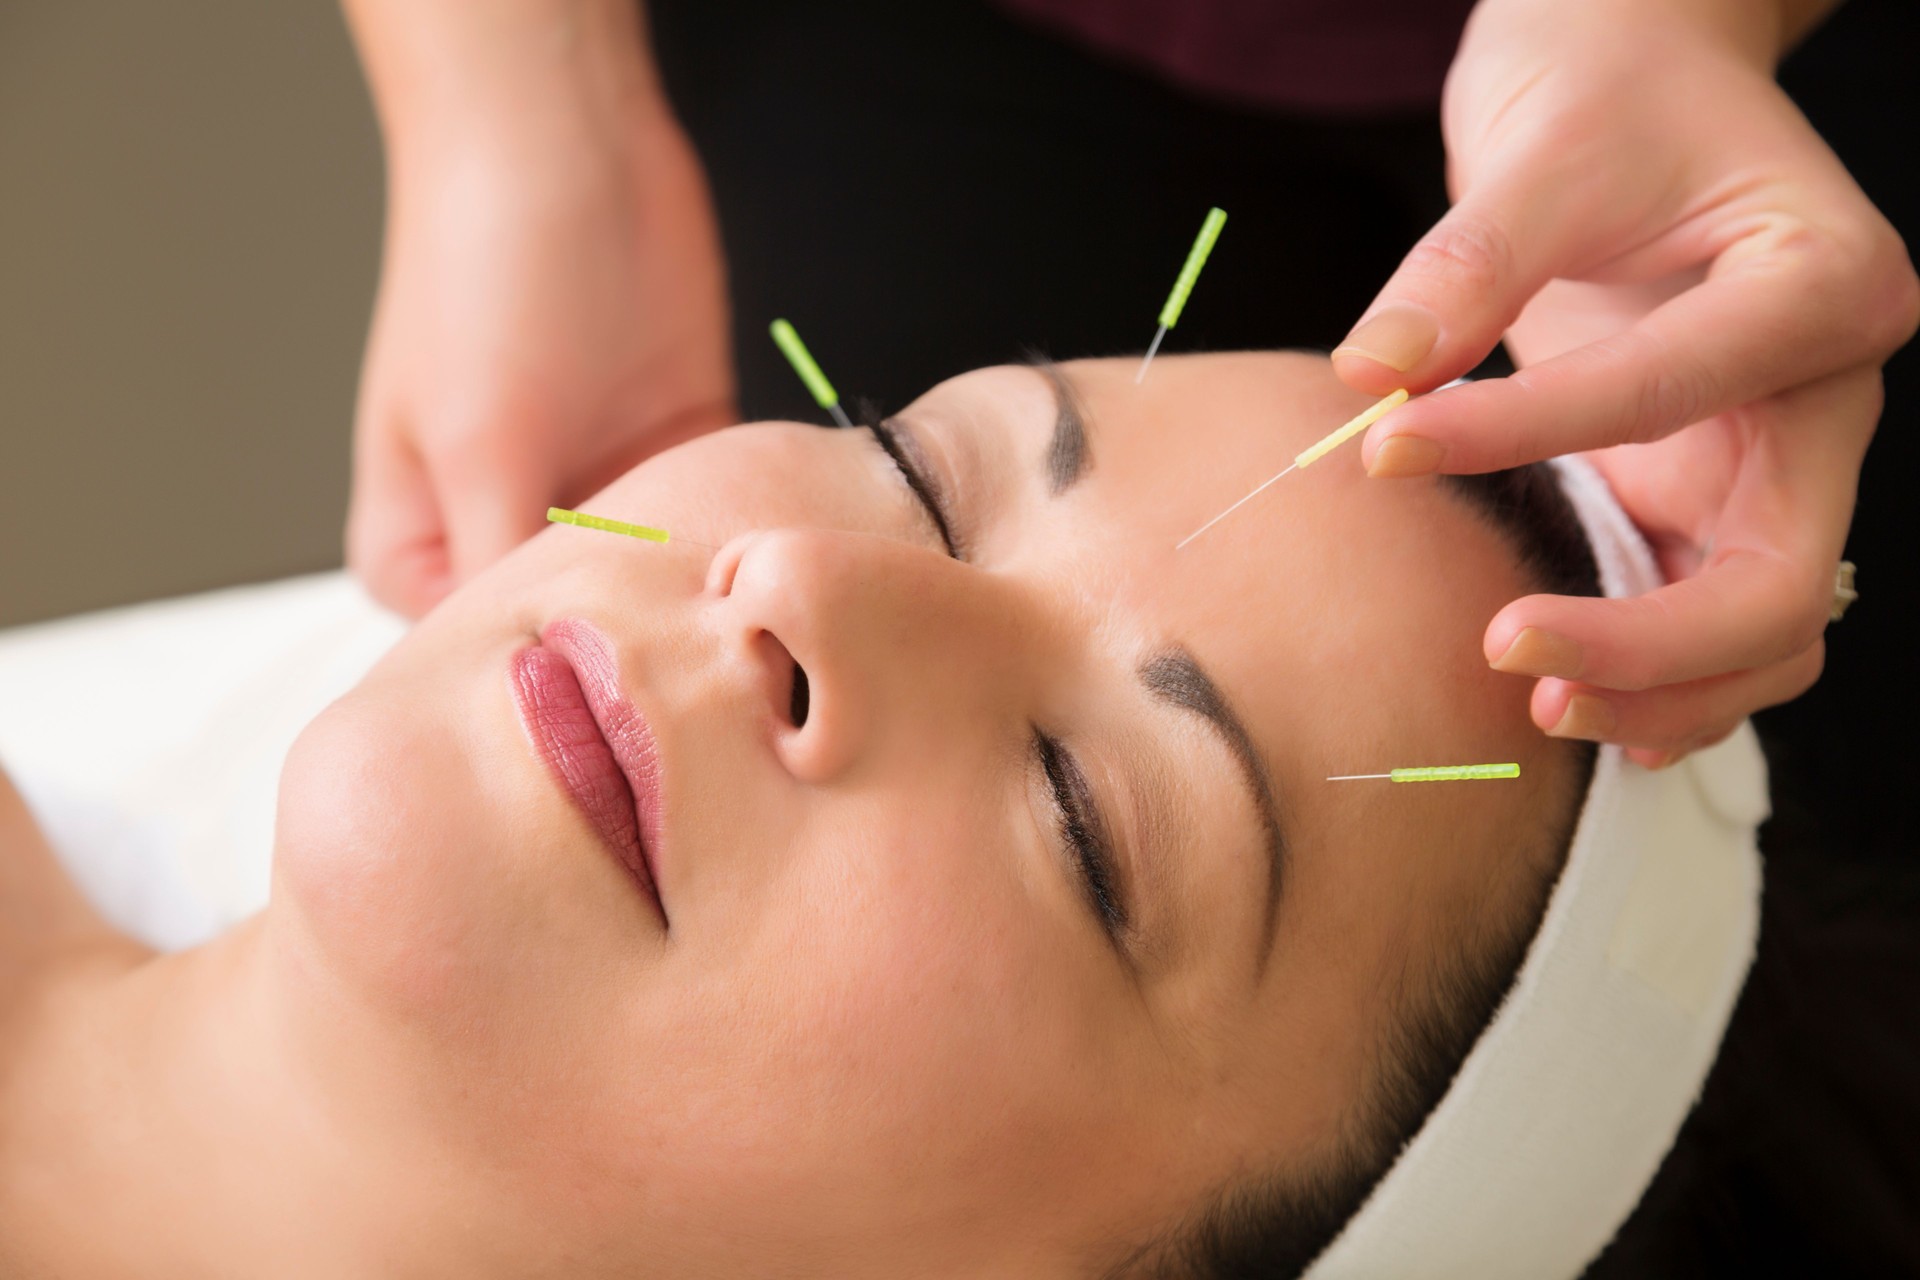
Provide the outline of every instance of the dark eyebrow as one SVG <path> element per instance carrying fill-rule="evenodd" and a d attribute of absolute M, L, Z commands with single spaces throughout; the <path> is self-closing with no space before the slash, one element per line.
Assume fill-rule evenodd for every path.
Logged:
<path fill-rule="evenodd" d="M 1027 363 L 1046 378 L 1052 388 L 1056 403 L 1056 421 L 1045 455 L 1045 471 L 1050 494 L 1057 497 L 1079 480 L 1091 468 L 1092 460 L 1088 445 L 1085 416 L 1074 388 L 1056 364 L 1042 354 L 1030 354 Z"/>
<path fill-rule="evenodd" d="M 1139 670 L 1140 679 L 1150 694 L 1176 707 L 1200 715 L 1216 729 L 1238 763 L 1262 828 L 1267 851 L 1268 883 L 1261 953 L 1262 970 L 1273 946 L 1275 919 L 1285 876 L 1288 849 L 1276 817 L 1270 775 L 1244 725 L 1195 658 L 1184 648 L 1176 647 L 1150 659 Z"/>

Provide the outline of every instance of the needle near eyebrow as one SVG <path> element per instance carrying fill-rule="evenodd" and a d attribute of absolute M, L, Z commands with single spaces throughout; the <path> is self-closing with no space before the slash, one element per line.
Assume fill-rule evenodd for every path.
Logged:
<path fill-rule="evenodd" d="M 1397 768 L 1385 773 L 1329 776 L 1326 781 L 1386 779 L 1397 783 L 1508 779 L 1521 777 L 1520 765 L 1512 762 L 1491 764 Z"/>

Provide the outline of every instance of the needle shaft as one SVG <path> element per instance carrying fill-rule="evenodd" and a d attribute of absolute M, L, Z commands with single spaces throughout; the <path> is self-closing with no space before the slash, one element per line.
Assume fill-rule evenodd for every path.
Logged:
<path fill-rule="evenodd" d="M 1136 386 L 1142 384 L 1146 375 L 1148 367 L 1158 350 L 1168 331 L 1168 327 L 1161 323 L 1150 345 L 1136 374 L 1135 381 Z"/>
<path fill-rule="evenodd" d="M 1409 394 L 1405 389 L 1399 389 L 1380 400 L 1342 426 L 1296 455 L 1294 464 L 1262 484 L 1176 545 L 1176 552 L 1275 482 L 1293 470 L 1308 466 L 1355 436 L 1389 412 L 1407 401 Z"/>
<path fill-rule="evenodd" d="M 1299 464 L 1295 463 L 1261 484 L 1245 496 L 1214 517 L 1177 544 L 1175 550 L 1180 550 L 1239 508 L 1251 500 L 1287 474 L 1296 469 Z"/>

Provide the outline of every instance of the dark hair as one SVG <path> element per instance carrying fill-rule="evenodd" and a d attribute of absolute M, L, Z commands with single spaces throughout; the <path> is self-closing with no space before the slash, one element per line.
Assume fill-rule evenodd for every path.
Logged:
<path fill-rule="evenodd" d="M 1114 1277 L 1219 1280 L 1296 1276 L 1306 1268 L 1356 1212 L 1446 1092 L 1460 1066 L 1506 995 L 1530 945 L 1562 866 L 1590 780 L 1595 751 L 1589 744 L 1577 744 L 1575 784 L 1557 813 L 1548 814 L 1524 851 L 1531 874 L 1520 887 L 1518 904 L 1471 921 L 1434 955 L 1406 958 L 1374 1079 L 1350 1121 L 1344 1146 L 1305 1172 L 1275 1173 L 1242 1180 L 1162 1238 L 1137 1251 L 1109 1273 Z M 1535 465 L 1480 475 L 1445 477 L 1444 487 L 1490 523 L 1512 545 L 1532 586 L 1555 595 L 1601 595 L 1595 558 L 1574 510 L 1549 465 Z"/>

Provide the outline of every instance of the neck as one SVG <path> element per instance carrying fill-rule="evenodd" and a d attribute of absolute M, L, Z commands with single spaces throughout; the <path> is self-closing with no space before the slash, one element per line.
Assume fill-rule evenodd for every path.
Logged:
<path fill-rule="evenodd" d="M 441 1157 L 417 1120 L 382 1107 L 378 1061 L 348 1051 L 357 1041 L 341 1031 L 356 1016 L 315 996 L 294 1000 L 284 992 L 306 989 L 271 980 L 276 965 L 293 962 L 263 914 L 211 944 L 176 955 L 92 952 L 44 970 L 0 1042 L 0 1272 L 67 1275 L 164 1277 L 220 1274 L 354 1276 L 488 1273 L 517 1261 L 480 1245 L 482 1187 L 465 1185 L 459 1164 Z"/>

